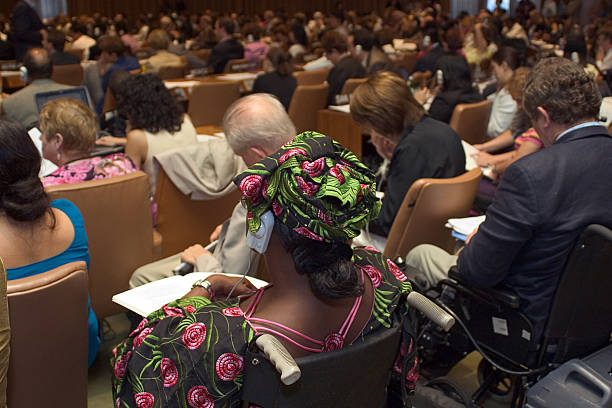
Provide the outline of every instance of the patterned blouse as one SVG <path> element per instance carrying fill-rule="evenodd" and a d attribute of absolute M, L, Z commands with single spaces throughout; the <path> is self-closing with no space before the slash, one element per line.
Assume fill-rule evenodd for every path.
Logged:
<path fill-rule="evenodd" d="M 141 408 L 164 407 L 189 407 L 194 408 L 241 407 L 240 393 L 246 348 L 255 335 L 239 305 L 240 297 L 226 301 L 214 302 L 202 297 L 192 297 L 174 301 L 146 317 L 129 337 L 113 350 L 113 396 L 117 407 L 136 407 Z M 406 277 L 393 262 L 384 257 L 382 253 L 367 247 L 354 250 L 353 262 L 371 279 L 374 290 L 374 303 L 370 319 L 357 341 L 374 333 L 390 327 L 392 314 L 398 306 L 400 295 L 408 293 L 411 289 Z"/>
<path fill-rule="evenodd" d="M 128 156 L 122 153 L 115 153 L 102 157 L 94 157 L 66 164 L 60 167 L 54 172 L 43 178 L 43 186 L 76 183 L 86 181 L 103 179 L 127 174 L 139 169 Z"/>

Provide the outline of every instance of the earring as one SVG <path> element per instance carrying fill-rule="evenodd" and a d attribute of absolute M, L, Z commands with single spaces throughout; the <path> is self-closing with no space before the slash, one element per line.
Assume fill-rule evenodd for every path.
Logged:
<path fill-rule="evenodd" d="M 57 159 L 58 161 L 61 160 L 61 153 L 59 152 L 57 152 Z"/>

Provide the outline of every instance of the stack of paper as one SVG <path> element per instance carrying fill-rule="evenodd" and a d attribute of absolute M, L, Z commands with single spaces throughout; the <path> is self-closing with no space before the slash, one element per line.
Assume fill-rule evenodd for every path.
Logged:
<path fill-rule="evenodd" d="M 471 156 L 478 153 L 481 152 L 468 143 L 462 140 L 461 142 L 464 150 L 465 155 L 466 169 L 468 171 L 473 169 L 479 167 L 476 162 L 475 158 Z M 492 167 L 480 167 L 483 173 L 483 175 L 489 178 L 494 178 Z"/>
<path fill-rule="evenodd" d="M 347 104 L 343 105 L 330 105 L 328 108 L 332 110 L 338 111 L 346 113 L 350 113 L 350 104 Z"/>
<path fill-rule="evenodd" d="M 466 237 L 483 222 L 485 221 L 486 216 L 481 216 L 461 218 L 453 218 L 448 220 L 446 226 L 447 227 L 453 229 L 452 235 L 456 238 L 465 241 Z"/>

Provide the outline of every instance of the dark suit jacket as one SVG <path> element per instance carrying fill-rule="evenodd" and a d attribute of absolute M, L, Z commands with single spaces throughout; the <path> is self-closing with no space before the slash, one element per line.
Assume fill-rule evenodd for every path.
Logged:
<path fill-rule="evenodd" d="M 419 58 L 417 60 L 413 69 L 411 73 L 418 72 L 422 72 L 429 71 L 433 74 L 435 69 L 437 60 L 440 56 L 444 55 L 445 51 L 443 47 L 439 44 L 435 44 L 429 51 Z"/>
<path fill-rule="evenodd" d="M 80 60 L 78 56 L 74 54 L 66 52 L 59 52 L 55 51 L 50 56 L 51 60 L 54 66 L 59 65 L 67 65 L 80 64 Z"/>
<path fill-rule="evenodd" d="M 343 58 L 332 68 L 328 74 L 327 81 L 329 85 L 328 100 L 328 105 L 335 105 L 335 96 L 341 94 L 343 86 L 347 79 L 352 78 L 362 78 L 366 76 L 366 70 L 360 61 L 350 55 L 348 55 Z"/>
<path fill-rule="evenodd" d="M 229 39 L 219 42 L 212 50 L 208 60 L 208 66 L 212 68 L 214 73 L 218 74 L 223 72 L 228 61 L 232 59 L 240 59 L 244 57 L 244 47 L 238 41 L 233 38 L 229 38 Z"/>
<path fill-rule="evenodd" d="M 287 110 L 288 110 L 291 99 L 297 85 L 297 79 L 292 75 L 280 75 L 276 70 L 259 76 L 256 79 L 254 83 L 252 93 L 268 93 L 276 96 Z"/>
<path fill-rule="evenodd" d="M 479 102 L 483 100 L 482 96 L 480 94 L 475 88 L 472 87 L 468 89 L 446 91 L 442 92 L 435 97 L 430 107 L 428 112 L 430 116 L 445 123 L 449 123 L 456 105 L 461 104 L 467 104 Z"/>
<path fill-rule="evenodd" d="M 465 154 L 459 137 L 454 130 L 447 125 L 426 115 L 413 127 L 405 130 L 398 145 L 394 150 L 393 157 L 389 166 L 387 187 L 383 201 L 381 211 L 377 219 L 370 223 L 370 231 L 382 236 L 387 236 L 403 200 L 405 195 L 413 183 L 420 178 L 448 178 L 457 176 L 465 172 Z"/>
<path fill-rule="evenodd" d="M 518 160 L 506 169 L 491 206 L 488 208 L 486 221 L 480 226 L 478 232 L 458 256 L 458 270 L 469 282 L 478 287 L 492 287 L 500 283 L 515 290 L 521 299 L 521 309 L 532 322 L 536 330 L 535 338 L 539 339 L 545 325 L 559 278 L 571 249 L 583 229 L 590 224 L 597 223 L 612 229 L 612 190 L 610 182 L 612 178 L 612 139 L 603 126 L 594 126 L 571 131 L 551 146 Z"/>
<path fill-rule="evenodd" d="M 24 1 L 19 1 L 16 5 L 13 11 L 12 23 L 13 39 L 15 48 L 15 52 L 17 60 L 21 60 L 27 49 L 36 46 L 41 46 L 42 38 L 40 31 L 44 26 L 36 11 L 28 4 Z"/>

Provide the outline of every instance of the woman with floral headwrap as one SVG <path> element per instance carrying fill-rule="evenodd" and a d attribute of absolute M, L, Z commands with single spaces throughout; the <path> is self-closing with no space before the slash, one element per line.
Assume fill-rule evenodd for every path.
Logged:
<path fill-rule="evenodd" d="M 241 296 L 226 299 L 237 280 L 223 275 L 213 275 L 182 298 L 149 315 L 129 337 L 115 349 L 113 389 L 117 406 L 150 407 L 154 406 L 225 407 L 241 407 L 240 390 L 247 344 L 259 333 L 273 333 L 294 357 L 333 350 L 355 342 L 390 327 L 393 313 L 398 306 L 401 295 L 409 292 L 410 286 L 402 272 L 380 253 L 366 248 L 352 250 L 349 243 L 369 221 L 378 215 L 380 204 L 375 195 L 374 176 L 353 154 L 328 137 L 314 132 L 306 132 L 236 177 L 235 181 L 242 192 L 248 211 L 247 222 L 250 232 L 258 231 L 265 213 L 271 210 L 275 222 L 265 256 L 271 283 L 255 292 L 245 284 L 233 292 Z"/>

